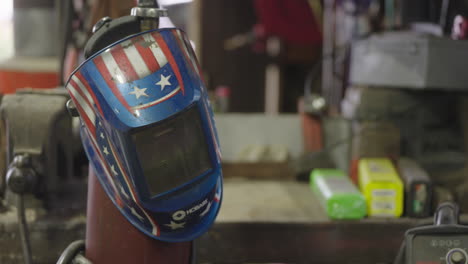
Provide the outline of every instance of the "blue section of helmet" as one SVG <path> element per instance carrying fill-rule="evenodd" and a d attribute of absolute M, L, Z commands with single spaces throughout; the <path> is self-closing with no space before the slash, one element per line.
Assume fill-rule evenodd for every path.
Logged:
<path fill-rule="evenodd" d="M 175 39 L 175 31 L 171 29 L 155 31 L 161 34 L 172 54 L 180 72 L 184 90 L 177 92 L 180 82 L 173 76 L 168 87 L 154 86 L 163 78 L 174 74 L 169 63 L 163 66 L 158 72 L 132 82 L 118 85 L 119 89 L 131 107 L 137 107 L 142 104 L 150 104 L 159 98 L 174 94 L 163 101 L 151 106 L 139 109 L 137 114 L 129 112 L 105 82 L 93 59 L 108 48 L 89 59 L 78 69 L 88 83 L 102 110 L 102 115 L 93 107 L 96 115 L 95 136 L 83 126 L 81 132 L 82 140 L 88 157 L 102 186 L 116 207 L 134 226 L 152 238 L 170 242 L 176 242 L 192 240 L 207 231 L 212 224 L 219 210 L 222 196 L 222 176 L 217 137 L 214 126 L 214 121 L 206 90 L 200 77 L 193 69 L 183 54 Z M 168 191 L 154 196 L 150 194 L 134 144 L 131 138 L 132 131 L 150 126 L 156 126 L 160 123 L 195 104 L 199 112 L 211 164 L 211 169 Z M 135 100 L 139 91 L 146 89 L 160 89 L 140 100 Z M 112 153 L 107 155 L 103 151 Z"/>

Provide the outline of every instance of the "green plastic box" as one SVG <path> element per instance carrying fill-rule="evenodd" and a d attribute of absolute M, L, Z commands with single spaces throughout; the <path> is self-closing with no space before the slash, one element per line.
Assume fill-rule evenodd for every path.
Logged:
<path fill-rule="evenodd" d="M 332 219 L 361 219 L 365 217 L 367 212 L 366 201 L 364 197 L 358 189 L 345 174 L 343 171 L 336 169 L 314 169 L 310 175 L 310 186 L 312 190 L 320 200 L 328 216 Z"/>

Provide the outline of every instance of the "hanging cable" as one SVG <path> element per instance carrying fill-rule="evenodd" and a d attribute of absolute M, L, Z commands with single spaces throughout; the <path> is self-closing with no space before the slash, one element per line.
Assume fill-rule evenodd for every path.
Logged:
<path fill-rule="evenodd" d="M 20 154 L 15 156 L 7 172 L 6 178 L 8 187 L 16 196 L 16 202 L 18 222 L 20 237 L 23 252 L 24 264 L 32 264 L 32 258 L 30 238 L 25 214 L 24 195 L 27 193 L 33 193 L 37 180 L 37 176 L 31 165 L 31 160 L 28 154 Z"/>
<path fill-rule="evenodd" d="M 25 213 L 24 199 L 24 195 L 20 194 L 16 194 L 17 202 L 17 213 L 18 221 L 20 236 L 22 247 L 23 255 L 25 264 L 32 264 L 32 258 L 29 231 L 27 224 Z"/>

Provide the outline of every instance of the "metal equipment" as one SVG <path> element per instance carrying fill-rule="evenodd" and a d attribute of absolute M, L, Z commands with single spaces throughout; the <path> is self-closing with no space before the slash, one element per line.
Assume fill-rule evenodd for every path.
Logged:
<path fill-rule="evenodd" d="M 464 73 L 468 63 L 459 59 L 468 56 L 468 43 L 459 41 L 412 32 L 388 32 L 378 35 L 374 35 L 367 39 L 357 41 L 353 43 L 350 73 L 351 84 L 358 85 L 380 86 L 419 89 L 435 89 L 467 91 L 468 76 Z"/>
<path fill-rule="evenodd" d="M 433 225 L 418 227 L 408 230 L 405 235 L 405 240 L 395 261 L 395 264 L 403 264 L 434 263 L 463 264 L 468 263 L 468 256 L 467 252 L 468 246 L 468 226 L 461 225 L 459 221 L 459 209 L 457 205 L 453 203 L 444 203 L 439 206 L 435 213 Z"/>
<path fill-rule="evenodd" d="M 64 88 L 53 90 L 21 90 L 16 94 L 4 96 L 0 109 L 2 122 L 4 126 L 1 137 L 5 137 L 7 158 L 1 162 L 9 164 L 5 179 L 0 181 L 0 198 L 4 203 L 5 208 L 0 215 L 0 228 L 11 230 L 12 234 L 19 234 L 23 251 L 23 258 L 26 263 L 46 263 L 49 254 L 45 254 L 43 246 L 38 241 L 55 233 L 65 231 L 64 226 L 57 225 L 57 219 L 69 226 L 70 236 L 74 238 L 78 237 L 75 227 L 78 222 L 76 218 L 84 208 L 84 203 L 75 197 L 84 194 L 84 181 L 76 173 L 76 158 L 79 154 L 80 147 L 77 135 L 73 136 L 73 124 L 64 105 L 68 98 Z M 0 246 L 6 254 L 0 253 L 0 263 L 14 263 L 19 257 L 18 238 L 10 237 L 6 234 L 0 234 Z M 48 248 L 58 248 L 61 243 L 68 243 L 68 235 L 58 238 L 50 244 Z M 15 211 L 18 217 L 18 223 L 10 221 Z M 33 257 L 31 249 L 36 252 Z M 31 233 L 27 225 L 32 227 Z"/>
<path fill-rule="evenodd" d="M 63 191 L 63 182 L 74 177 L 73 154 L 79 146 L 73 139 L 72 121 L 67 112 L 65 105 L 69 95 L 62 89 L 51 92 L 29 91 L 4 96 L 1 107 L 0 106 L 2 118 L 5 123 L 7 139 L 7 163 L 11 164 L 9 169 L 10 183 L 14 182 L 16 168 L 25 168 L 32 169 L 39 179 L 35 185 L 28 184 L 27 191 L 45 198 L 39 203 L 48 208 L 53 207 L 53 200 L 50 196 Z"/>

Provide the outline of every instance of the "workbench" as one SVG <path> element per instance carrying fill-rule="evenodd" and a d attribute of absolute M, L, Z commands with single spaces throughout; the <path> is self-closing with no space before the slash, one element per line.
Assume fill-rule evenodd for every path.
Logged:
<path fill-rule="evenodd" d="M 250 180 L 235 178 L 226 178 L 224 184 L 224 192 L 221 210 L 215 224 L 209 232 L 195 241 L 198 263 L 357 263 L 362 264 L 391 263 L 397 252 L 405 231 L 410 227 L 430 223 L 433 219 L 411 219 L 407 218 L 393 219 L 366 219 L 358 221 L 330 221 L 307 184 L 294 181 Z M 62 222 L 61 217 L 45 220 L 39 219 L 30 225 L 33 252 L 37 264 L 55 263 L 63 250 L 71 241 L 84 238 L 85 220 L 84 212 L 67 222 Z M 0 226 L 0 243 L 2 250 L 0 254 L 0 263 L 21 263 L 21 248 L 18 237 L 14 214 L 1 216 L 10 218 L 10 222 L 3 219 L 4 224 Z"/>
<path fill-rule="evenodd" d="M 308 184 L 292 181 L 259 181 L 236 179 L 225 180 L 223 202 L 221 210 L 213 229 L 196 241 L 199 263 L 354 263 L 358 264 L 392 263 L 397 253 L 405 231 L 409 228 L 419 225 L 432 223 L 432 218 L 420 219 L 401 218 L 397 219 L 372 218 L 356 221 L 333 221 L 329 220 L 316 197 L 310 190 Z"/>

